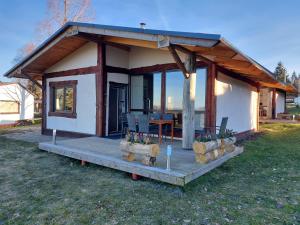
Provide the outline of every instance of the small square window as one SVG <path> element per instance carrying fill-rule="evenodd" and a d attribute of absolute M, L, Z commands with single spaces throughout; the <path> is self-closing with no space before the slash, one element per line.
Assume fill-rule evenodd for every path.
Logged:
<path fill-rule="evenodd" d="M 63 117 L 76 118 L 76 91 L 77 81 L 63 81 L 59 82 L 51 82 L 49 83 L 50 91 L 50 110 L 48 114 L 50 116 L 59 116 Z"/>

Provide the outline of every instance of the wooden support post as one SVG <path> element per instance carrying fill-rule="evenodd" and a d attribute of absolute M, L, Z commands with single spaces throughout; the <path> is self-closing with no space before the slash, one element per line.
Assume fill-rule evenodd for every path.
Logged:
<path fill-rule="evenodd" d="M 284 104 L 284 113 L 288 113 L 287 110 L 287 93 L 285 90 L 284 95 L 285 100 L 284 102 L 285 106 Z"/>
<path fill-rule="evenodd" d="M 131 175 L 132 179 L 133 180 L 137 180 L 141 179 L 141 176 L 137 174 L 132 173 Z"/>
<path fill-rule="evenodd" d="M 211 128 L 216 126 L 216 103 L 215 88 L 215 84 L 217 76 L 217 69 L 215 64 L 214 63 L 210 63 L 208 69 L 207 73 L 206 86 L 206 106 L 205 123 L 205 127 Z M 212 130 L 213 132 L 215 131 L 213 130 Z"/>
<path fill-rule="evenodd" d="M 165 102 L 166 104 L 166 71 L 164 71 L 166 70 L 162 71 L 161 78 L 161 112 L 164 113 L 165 113 L 166 106 Z"/>
<path fill-rule="evenodd" d="M 105 69 L 105 45 L 103 44 L 98 43 L 97 53 L 98 51 L 97 66 L 98 68 L 96 74 L 96 135 L 99 136 L 104 136 L 105 134 L 105 126 L 106 114 L 105 116 L 106 110 L 106 98 L 105 100 L 106 94 L 106 89 L 107 75 Z"/>
<path fill-rule="evenodd" d="M 42 80 L 42 129 L 41 133 L 44 134 L 45 134 L 45 133 L 47 126 L 47 97 L 46 90 L 47 86 L 46 83 L 46 79 L 45 75 L 43 75 Z"/>
<path fill-rule="evenodd" d="M 183 96 L 183 114 L 182 135 L 182 148 L 187 149 L 191 149 L 193 144 L 195 133 L 195 102 L 196 80 L 196 55 L 194 54 L 189 54 L 185 63 L 186 72 L 187 70 L 189 74 L 188 78 L 184 79 Z"/>
<path fill-rule="evenodd" d="M 272 119 L 276 119 L 276 90 L 275 87 L 272 91 Z"/>
<path fill-rule="evenodd" d="M 259 129 L 260 115 L 259 111 L 260 109 L 260 87 L 257 87 L 257 95 L 258 93 L 257 102 L 257 123 L 256 130 L 258 133 Z"/>

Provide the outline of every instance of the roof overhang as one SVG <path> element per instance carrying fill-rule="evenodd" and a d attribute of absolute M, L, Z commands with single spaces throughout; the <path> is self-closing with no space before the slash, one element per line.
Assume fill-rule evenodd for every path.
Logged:
<path fill-rule="evenodd" d="M 233 72 L 244 78 L 248 79 L 257 83 L 263 87 L 271 87 L 287 91 L 294 91 L 291 87 L 277 81 L 271 72 L 251 58 L 244 54 L 219 35 L 213 34 L 208 34 L 168 31 L 134 28 L 91 24 L 85 23 L 70 22 L 67 23 L 42 44 L 33 52 L 10 70 L 4 74 L 4 76 L 36 79 L 40 79 L 45 70 L 88 42 L 93 41 L 117 44 L 127 46 L 135 46 L 158 49 L 167 50 L 170 44 L 181 46 L 212 62 L 216 63 L 217 65 Z"/>

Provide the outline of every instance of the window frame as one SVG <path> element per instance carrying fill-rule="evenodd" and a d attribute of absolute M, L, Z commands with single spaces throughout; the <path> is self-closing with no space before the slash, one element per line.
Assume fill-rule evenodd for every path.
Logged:
<path fill-rule="evenodd" d="M 48 116 L 62 117 L 73 118 L 77 118 L 76 108 L 77 94 L 77 85 L 78 81 L 76 80 L 69 80 L 67 81 L 61 81 L 53 82 L 49 82 L 49 90 L 50 94 L 49 103 L 49 109 Z M 65 98 L 66 88 L 72 88 L 73 90 L 73 100 L 72 111 L 64 111 L 66 110 L 59 111 L 55 111 L 54 109 L 54 105 L 55 91 L 53 91 L 57 88 L 63 88 L 64 90 L 64 95 L 63 103 L 64 107 L 62 108 L 65 108 Z"/>
<path fill-rule="evenodd" d="M 13 103 L 17 103 L 18 107 L 18 111 L 16 112 L 0 112 L 0 114 L 20 114 L 20 102 L 19 101 L 9 100 L 0 100 L 0 102 L 6 102 Z"/>

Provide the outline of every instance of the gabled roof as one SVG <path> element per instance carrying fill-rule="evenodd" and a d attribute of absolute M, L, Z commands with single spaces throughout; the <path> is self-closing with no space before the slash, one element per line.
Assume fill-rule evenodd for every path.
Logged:
<path fill-rule="evenodd" d="M 168 50 L 168 44 L 175 44 L 183 47 L 210 61 L 214 62 L 218 65 L 235 73 L 242 77 L 255 82 L 262 86 L 272 87 L 284 90 L 290 90 L 286 85 L 281 83 L 274 79 L 273 73 L 251 58 L 236 48 L 226 40 L 217 34 L 211 34 L 171 31 L 135 28 L 94 24 L 73 22 L 68 22 L 44 42 L 28 56 L 3 75 L 10 77 L 20 77 L 24 78 L 24 74 L 28 74 L 34 79 L 40 79 L 44 71 L 83 45 L 91 40 L 96 40 L 106 42 L 119 44 L 127 46 L 137 46 L 157 49 Z"/>

